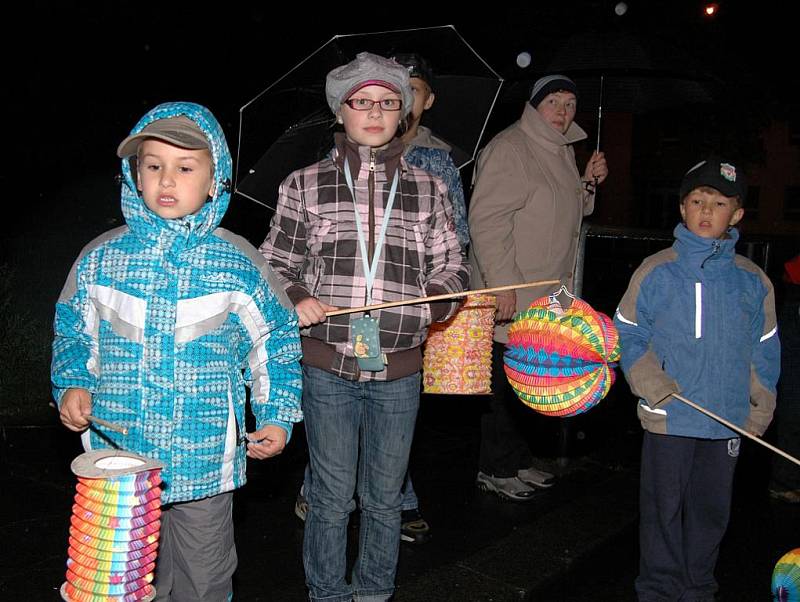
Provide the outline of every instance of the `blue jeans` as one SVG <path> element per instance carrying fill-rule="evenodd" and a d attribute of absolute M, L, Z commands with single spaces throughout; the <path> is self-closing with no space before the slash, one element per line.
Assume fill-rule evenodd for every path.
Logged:
<path fill-rule="evenodd" d="M 403 488 L 402 511 L 415 510 L 419 508 L 418 498 L 414 489 L 410 471 L 407 470 Z M 301 494 L 306 498 L 312 485 L 313 478 L 311 474 L 310 465 L 307 463 L 304 470 L 304 481 L 301 487 Z"/>
<path fill-rule="evenodd" d="M 393 593 L 399 551 L 402 491 L 419 403 L 420 373 L 391 381 L 353 382 L 316 368 L 304 366 L 303 408 L 313 484 L 307 495 L 309 508 L 305 524 L 303 560 L 311 600 L 330 602 L 362 601 L 377 602 L 388 600 Z M 355 508 L 354 493 L 359 495 L 361 513 L 358 556 L 354 567 L 351 586 L 345 581 L 348 516 Z"/>

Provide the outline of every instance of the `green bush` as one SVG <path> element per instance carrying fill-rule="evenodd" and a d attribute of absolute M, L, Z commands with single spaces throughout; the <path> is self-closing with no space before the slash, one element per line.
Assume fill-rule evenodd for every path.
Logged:
<path fill-rule="evenodd" d="M 0 264 L 0 425 L 39 424 L 52 423 L 56 418 L 56 413 L 48 404 L 51 398 L 49 372 L 51 335 L 51 323 L 36 318 L 13 302 L 12 295 L 14 288 L 13 273 L 7 265 Z"/>

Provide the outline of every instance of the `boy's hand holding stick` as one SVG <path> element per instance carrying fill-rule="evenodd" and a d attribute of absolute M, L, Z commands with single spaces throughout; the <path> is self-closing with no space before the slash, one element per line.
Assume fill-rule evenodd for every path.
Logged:
<path fill-rule="evenodd" d="M 63 397 L 60 410 L 60 418 L 63 424 L 71 430 L 78 432 L 85 430 L 90 423 L 96 424 L 124 435 L 128 435 L 128 428 L 119 425 L 91 415 L 91 395 L 88 390 L 80 388 L 74 388 L 68 390 Z M 58 409 L 54 402 L 50 402 L 51 407 Z"/>
<path fill-rule="evenodd" d="M 90 414 L 84 416 L 88 421 L 119 433 L 123 435 L 128 435 L 128 428 L 96 417 Z"/>

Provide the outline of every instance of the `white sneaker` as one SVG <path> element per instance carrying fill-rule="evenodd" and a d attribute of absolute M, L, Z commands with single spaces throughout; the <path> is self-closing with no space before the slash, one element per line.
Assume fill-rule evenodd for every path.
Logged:
<path fill-rule="evenodd" d="M 296 499 L 294 510 L 295 515 L 301 520 L 305 522 L 308 509 L 308 503 L 302 493 L 299 493 Z"/>
<path fill-rule="evenodd" d="M 555 482 L 555 476 L 551 473 L 540 470 L 534 467 L 531 467 L 517 471 L 517 478 L 526 484 L 533 487 L 540 488 L 550 488 Z"/>
<path fill-rule="evenodd" d="M 515 501 L 531 501 L 536 495 L 537 491 L 516 477 L 501 478 L 491 476 L 482 472 L 479 472 L 476 479 L 476 484 L 481 490 L 495 493 L 499 496 L 504 499 Z"/>

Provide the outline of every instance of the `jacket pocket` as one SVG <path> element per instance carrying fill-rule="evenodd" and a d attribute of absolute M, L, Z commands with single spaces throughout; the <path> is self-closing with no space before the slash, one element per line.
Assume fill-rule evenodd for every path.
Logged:
<path fill-rule="evenodd" d="M 329 219 L 309 214 L 314 217 L 307 225 L 307 245 L 309 253 L 313 255 L 319 255 L 322 251 L 324 243 L 332 241 L 331 234 L 334 222 Z"/>

